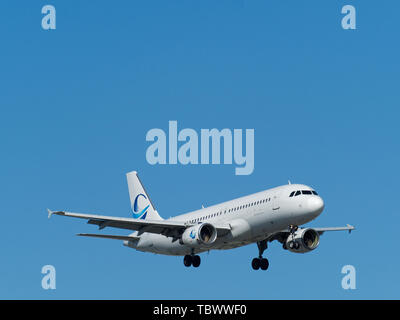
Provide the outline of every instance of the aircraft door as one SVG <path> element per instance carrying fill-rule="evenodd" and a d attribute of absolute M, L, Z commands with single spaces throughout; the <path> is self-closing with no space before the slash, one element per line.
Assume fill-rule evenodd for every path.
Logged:
<path fill-rule="evenodd" d="M 275 213 L 280 209 L 279 196 L 279 194 L 274 194 L 272 198 L 272 212 Z"/>

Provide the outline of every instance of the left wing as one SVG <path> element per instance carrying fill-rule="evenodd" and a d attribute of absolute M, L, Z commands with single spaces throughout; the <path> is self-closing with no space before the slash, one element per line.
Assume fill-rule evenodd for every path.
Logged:
<path fill-rule="evenodd" d="M 172 220 L 148 220 L 128 218 L 115 217 L 98 215 L 77 213 L 61 211 L 56 211 L 54 212 L 48 209 L 49 219 L 53 214 L 57 215 L 78 218 L 87 219 L 89 224 L 98 225 L 100 230 L 106 227 L 111 227 L 139 231 L 138 236 L 145 232 L 160 234 L 171 237 L 179 238 L 187 227 L 194 225 L 195 224 L 188 224 L 183 222 Z M 230 231 L 230 227 L 223 225 L 215 225 L 219 236 L 220 235 Z"/>
<path fill-rule="evenodd" d="M 284 242 L 287 237 L 290 233 L 289 229 L 285 229 L 278 232 L 274 233 L 267 237 L 266 241 L 271 242 L 277 240 L 282 243 Z M 350 234 L 352 232 L 351 231 L 355 229 L 355 227 L 351 225 L 347 224 L 347 226 L 343 227 L 336 227 L 316 228 L 310 228 L 313 229 L 320 235 L 327 231 L 349 231 Z"/>
<path fill-rule="evenodd" d="M 351 225 L 347 224 L 346 227 L 336 227 L 318 228 L 312 228 L 316 231 L 321 235 L 325 232 L 328 231 L 349 231 L 350 234 L 352 230 L 355 230 L 355 227 Z"/>

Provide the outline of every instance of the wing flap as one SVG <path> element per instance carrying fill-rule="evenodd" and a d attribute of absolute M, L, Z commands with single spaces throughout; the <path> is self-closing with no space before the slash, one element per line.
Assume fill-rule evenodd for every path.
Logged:
<path fill-rule="evenodd" d="M 133 241 L 141 239 L 139 238 L 141 237 L 131 236 L 112 235 L 95 234 L 82 233 L 78 234 L 77 235 L 77 236 L 92 237 L 98 238 L 113 239 L 118 240 Z"/>

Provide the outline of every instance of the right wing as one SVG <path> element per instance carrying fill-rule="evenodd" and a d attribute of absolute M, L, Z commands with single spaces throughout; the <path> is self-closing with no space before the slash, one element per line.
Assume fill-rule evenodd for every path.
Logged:
<path fill-rule="evenodd" d="M 138 236 L 145 232 L 160 234 L 171 237 L 179 238 L 187 227 L 195 225 L 173 220 L 148 220 L 128 218 L 124 218 L 107 216 L 88 214 L 66 212 L 64 211 L 56 211 L 54 212 L 48 209 L 49 219 L 53 214 L 63 216 L 85 219 L 87 219 L 89 224 L 93 224 L 98 225 L 100 230 L 106 227 L 111 227 L 139 231 Z M 215 225 L 219 237 L 231 230 L 230 225 Z"/>

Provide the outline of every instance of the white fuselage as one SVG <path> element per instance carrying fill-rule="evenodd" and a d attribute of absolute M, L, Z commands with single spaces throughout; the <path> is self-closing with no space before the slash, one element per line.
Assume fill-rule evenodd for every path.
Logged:
<path fill-rule="evenodd" d="M 180 221 L 190 224 L 194 224 L 206 222 L 212 224 L 222 224 L 230 226 L 231 231 L 215 240 L 212 244 L 194 248 L 184 244 L 174 238 L 152 233 L 142 233 L 138 241 L 125 241 L 124 245 L 134 248 L 140 251 L 169 255 L 185 255 L 217 249 L 229 249 L 264 240 L 271 234 L 287 229 L 289 225 L 302 225 L 316 218 L 324 209 L 323 199 L 311 188 L 305 185 L 297 184 L 289 184 L 260 192 L 181 215 L 168 219 L 172 221 Z M 310 194 L 291 195 L 294 191 L 311 191 Z M 137 235 L 136 231 L 133 235 Z"/>

